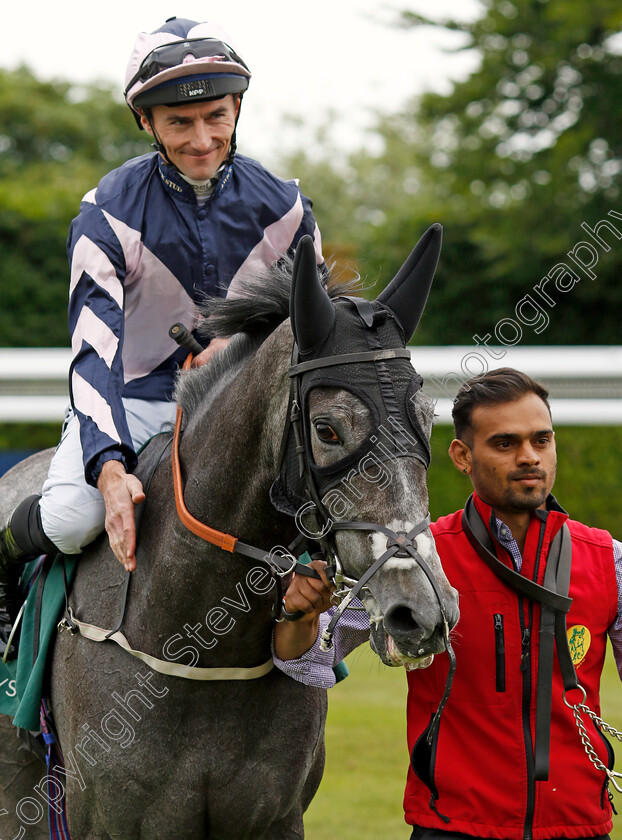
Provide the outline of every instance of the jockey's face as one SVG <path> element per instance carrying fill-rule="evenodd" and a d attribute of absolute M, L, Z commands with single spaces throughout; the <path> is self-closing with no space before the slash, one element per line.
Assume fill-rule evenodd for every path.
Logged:
<path fill-rule="evenodd" d="M 235 128 L 236 118 L 240 103 L 238 98 L 228 94 L 223 99 L 172 106 L 160 105 L 153 106 L 151 116 L 156 135 L 164 147 L 169 159 L 184 175 L 199 181 L 206 180 L 214 176 L 227 157 Z M 152 128 L 146 116 L 142 114 L 141 121 L 146 131 L 153 134 Z"/>
<path fill-rule="evenodd" d="M 536 394 L 531 393 L 518 400 L 506 403 L 476 407 L 473 411 L 468 441 L 454 441 L 449 452 L 457 467 L 469 473 L 475 490 L 479 496 L 499 513 L 517 514 L 522 511 L 531 511 L 543 505 L 554 484 L 556 469 L 556 451 L 551 419 L 547 406 Z"/>

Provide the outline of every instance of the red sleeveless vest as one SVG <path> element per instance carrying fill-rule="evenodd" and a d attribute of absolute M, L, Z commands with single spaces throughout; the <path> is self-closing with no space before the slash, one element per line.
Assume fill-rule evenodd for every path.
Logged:
<path fill-rule="evenodd" d="M 447 577 L 460 594 L 460 621 L 451 635 L 458 663 L 453 687 L 432 747 L 431 784 L 439 796 L 431 799 L 431 790 L 409 769 L 404 804 L 406 823 L 482 837 L 516 840 L 587 837 L 609 833 L 612 827 L 611 808 L 605 786 L 605 774 L 595 768 L 586 755 L 571 710 L 564 704 L 560 669 L 555 655 L 551 723 L 549 781 L 533 781 L 533 758 L 540 608 L 504 584 L 481 560 L 462 531 L 461 511 L 436 521 L 432 529 Z M 559 511 L 549 511 L 544 523 L 534 516 L 527 533 L 521 573 L 542 584 L 549 545 L 566 520 L 572 537 L 572 566 L 569 596 L 574 600 L 566 620 L 578 680 L 587 692 L 586 704 L 600 715 L 599 687 L 606 646 L 606 631 L 617 615 L 617 589 L 611 536 L 607 532 L 582 525 Z M 427 670 L 408 673 L 407 722 L 409 753 L 427 726 L 442 695 L 448 668 L 447 657 L 440 655 Z M 605 765 L 612 766 L 612 750 L 590 720 L 583 720 L 599 758 Z M 490 521 L 491 509 L 475 496 L 474 502 L 486 526 Z M 498 559 L 512 565 L 507 553 L 496 543 Z M 571 701 L 581 702 L 576 690 Z"/>

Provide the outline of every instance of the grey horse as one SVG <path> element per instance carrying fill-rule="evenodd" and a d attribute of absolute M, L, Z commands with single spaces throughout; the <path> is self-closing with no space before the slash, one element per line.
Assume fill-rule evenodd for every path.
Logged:
<path fill-rule="evenodd" d="M 245 840 L 293 840 L 304 837 L 303 814 L 318 787 L 323 769 L 326 692 L 292 680 L 276 668 L 256 679 L 198 681 L 158 673 L 114 644 L 62 633 L 55 642 L 49 694 L 67 769 L 65 781 L 68 824 L 73 840 Z M 210 334 L 233 336 L 231 343 L 208 365 L 181 375 L 177 393 L 185 423 L 179 451 L 185 506 L 197 520 L 266 551 L 295 539 L 296 521 L 272 505 L 270 491 L 279 473 L 289 402 L 293 334 L 302 355 L 330 333 L 346 336 L 354 307 L 341 288 L 329 293 L 303 258 L 295 272 L 290 300 L 291 263 L 284 261 L 267 275 L 249 280 L 235 298 L 213 302 L 209 312 Z M 167 662 L 202 668 L 254 668 L 270 660 L 273 621 L 281 606 L 271 564 L 228 552 L 196 536 L 180 520 L 173 497 L 171 460 L 160 436 L 142 452 L 137 475 L 150 484 L 140 526 L 136 570 L 132 575 L 123 631 L 131 646 Z M 304 405 L 308 453 L 319 475 L 342 463 L 352 501 L 347 520 L 377 523 L 402 534 L 426 518 L 428 506 L 425 459 L 411 455 L 375 461 L 378 472 L 352 469 L 352 459 L 377 427 L 376 407 L 338 380 L 313 386 Z M 391 556 L 368 581 L 362 596 L 371 618 L 373 648 L 385 664 L 419 667 L 443 650 L 446 631 L 457 621 L 457 596 L 444 576 L 431 533 L 423 526 L 417 547 L 434 577 L 435 585 L 408 554 Z M 423 310 L 440 249 L 440 225 L 429 230 L 398 275 L 373 306 L 392 336 L 391 347 L 404 348 Z M 0 729 L 0 837 L 46 837 L 45 824 L 23 805 L 45 774 L 45 767 L 21 750 L 5 718 Z M 125 576 L 103 535 L 81 556 L 70 600 L 75 617 L 108 630 L 117 627 Z M 334 531 L 333 540 L 345 580 L 358 579 L 384 553 L 387 536 L 353 527 Z M 16 500 L 39 490 L 51 455 L 42 452 L 10 471 L 0 482 L 0 522 L 8 516 Z M 415 389 L 408 409 L 426 447 L 433 419 L 433 402 Z M 409 360 L 350 363 L 347 371 L 384 369 L 383 390 L 396 383 L 392 365 L 409 379 L 415 375 Z M 379 480 L 382 469 L 391 474 L 388 482 Z"/>

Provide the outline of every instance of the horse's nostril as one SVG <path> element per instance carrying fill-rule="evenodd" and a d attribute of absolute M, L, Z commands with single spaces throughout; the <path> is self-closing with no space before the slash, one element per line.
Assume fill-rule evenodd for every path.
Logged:
<path fill-rule="evenodd" d="M 401 638 L 412 637 L 412 634 L 422 630 L 421 626 L 416 620 L 411 609 L 405 605 L 397 605 L 389 608 L 385 613 L 384 618 L 384 623 L 386 631 L 397 641 Z"/>

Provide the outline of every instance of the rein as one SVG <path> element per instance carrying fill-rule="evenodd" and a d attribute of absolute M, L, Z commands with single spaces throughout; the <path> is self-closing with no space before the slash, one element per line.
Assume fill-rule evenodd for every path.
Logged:
<path fill-rule="evenodd" d="M 174 661 L 160 659 L 144 652 L 132 648 L 127 638 L 121 631 L 126 611 L 131 574 L 126 572 L 123 590 L 121 616 L 115 629 L 108 630 L 78 619 L 69 605 L 69 593 L 64 561 L 64 557 L 59 556 L 62 568 L 65 596 L 65 614 L 57 626 L 59 633 L 66 632 L 71 636 L 77 633 L 92 641 L 98 642 L 113 641 L 131 655 L 144 662 L 151 668 L 159 673 L 169 676 L 200 681 L 247 680 L 256 679 L 264 676 L 271 671 L 274 666 L 272 658 L 256 666 L 248 667 L 201 667 L 190 665 L 186 666 Z M 170 435 L 153 465 L 145 483 L 145 492 L 147 492 L 154 474 L 171 442 Z M 138 530 L 144 507 L 144 503 L 137 508 L 136 517 L 136 526 Z M 229 536 L 209 528 L 214 535 Z"/>
<path fill-rule="evenodd" d="M 268 552 L 242 542 L 238 538 L 210 527 L 196 519 L 188 510 L 184 501 L 179 448 L 181 435 L 182 413 L 181 405 L 178 405 L 173 440 L 173 444 L 171 457 L 175 500 L 178 516 L 183 525 L 194 534 L 205 541 L 231 553 L 237 553 L 258 560 L 266 562 L 273 567 L 275 572 L 282 577 L 287 575 L 294 571 L 299 574 L 320 579 L 319 574 L 314 570 L 300 563 L 291 554 L 286 557 L 277 554 L 273 551 Z M 184 363 L 183 370 L 189 370 L 193 355 L 188 355 Z"/>
<path fill-rule="evenodd" d="M 153 670 L 166 675 L 195 680 L 248 680 L 262 677 L 275 667 L 272 658 L 257 666 L 249 667 L 207 667 L 187 666 L 166 660 L 162 660 L 141 651 L 133 649 L 121 630 L 126 606 L 130 574 L 126 572 L 122 614 L 118 626 L 111 631 L 79 620 L 68 605 L 68 594 L 66 581 L 65 586 L 66 613 L 58 625 L 58 632 L 66 631 L 71 635 L 77 632 L 84 637 L 96 642 L 113 641 L 130 654 L 149 665 Z M 176 508 L 180 520 L 185 527 L 201 539 L 222 549 L 268 563 L 279 577 L 284 577 L 295 569 L 296 573 L 319 578 L 318 572 L 299 563 L 291 554 L 285 557 L 272 552 L 267 553 L 263 550 L 239 541 L 236 537 L 209 527 L 195 518 L 188 510 L 184 502 L 179 449 L 182 420 L 182 406 L 178 406 L 172 445 L 171 459 Z M 170 443 L 169 439 L 154 467 L 154 472 Z M 183 365 L 184 370 L 189 369 L 192 358 L 190 353 Z"/>

